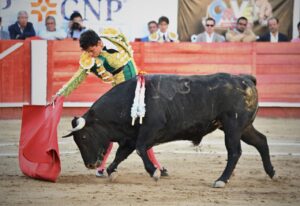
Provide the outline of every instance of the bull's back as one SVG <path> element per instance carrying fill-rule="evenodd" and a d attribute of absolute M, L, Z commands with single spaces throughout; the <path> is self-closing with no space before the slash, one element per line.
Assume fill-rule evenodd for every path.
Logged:
<path fill-rule="evenodd" d="M 254 77 L 243 76 L 220 73 L 221 74 L 207 75 L 181 76 L 175 75 L 155 75 L 147 76 L 146 99 L 146 117 L 150 118 L 150 121 L 164 121 L 163 124 L 177 125 L 179 121 L 184 123 L 178 126 L 180 127 L 184 124 L 187 127 L 208 122 L 219 118 L 226 113 L 233 113 L 239 115 L 246 115 L 253 118 L 257 108 L 257 93 L 255 85 Z"/>
<path fill-rule="evenodd" d="M 146 110 L 146 117 L 151 118 L 151 121 L 155 121 L 157 115 L 163 115 L 164 119 L 168 118 L 168 121 L 180 119 L 184 121 L 195 121 L 195 119 L 212 119 L 226 111 L 241 112 L 247 111 L 254 112 L 257 106 L 257 94 L 255 86 L 255 78 L 249 75 L 233 75 L 222 73 L 217 74 L 207 75 L 179 76 L 181 75 L 145 75 L 146 83 L 146 92 L 145 96 Z M 137 78 L 133 78 L 116 86 L 109 91 L 93 104 L 93 110 L 101 110 L 102 115 L 106 115 L 106 118 L 118 119 L 119 122 L 130 122 L 130 113 L 133 102 L 137 82 Z"/>
<path fill-rule="evenodd" d="M 178 104 L 184 106 L 196 108 L 201 107 L 205 107 L 210 104 L 219 104 L 224 107 L 228 106 L 232 106 L 240 102 L 246 102 L 242 100 L 250 101 L 250 99 L 253 99 L 252 104 L 247 103 L 250 109 L 257 100 L 257 94 L 255 85 L 256 81 L 254 76 L 248 75 L 232 75 L 224 73 L 219 73 L 212 75 L 196 75 L 190 76 L 168 75 L 152 75 L 147 77 L 147 85 L 146 90 L 148 101 L 153 101 L 160 100 L 169 104 Z"/>

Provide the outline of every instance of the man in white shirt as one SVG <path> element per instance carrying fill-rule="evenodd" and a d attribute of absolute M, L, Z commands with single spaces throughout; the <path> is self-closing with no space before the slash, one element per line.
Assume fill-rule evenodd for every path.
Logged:
<path fill-rule="evenodd" d="M 52 16 L 47 16 L 45 20 L 46 30 L 44 30 L 40 31 L 38 36 L 42 38 L 42 39 L 49 40 L 58 40 L 65 39 L 67 37 L 67 33 L 63 30 L 61 29 L 57 29 L 56 26 L 56 22 L 54 17 Z"/>
<path fill-rule="evenodd" d="M 210 17 L 206 19 L 205 24 L 205 31 L 197 35 L 195 42 L 205 42 L 209 43 L 216 42 L 224 42 L 225 40 L 225 39 L 222 35 L 215 33 L 214 29 L 215 27 L 215 20 L 212 18 Z"/>
<path fill-rule="evenodd" d="M 173 32 L 169 32 L 168 30 L 169 20 L 167 17 L 163 16 L 161 18 L 160 16 L 158 23 L 159 27 L 159 31 L 151 34 L 149 37 L 149 41 L 156 42 L 179 42 L 177 33 Z"/>

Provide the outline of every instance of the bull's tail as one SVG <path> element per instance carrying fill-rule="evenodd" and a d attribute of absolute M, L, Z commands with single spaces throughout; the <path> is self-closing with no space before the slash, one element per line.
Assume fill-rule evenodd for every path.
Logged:
<path fill-rule="evenodd" d="M 251 80 L 256 86 L 257 82 L 257 81 L 255 77 L 251 75 L 247 74 L 241 74 L 240 76 L 244 77 Z"/>

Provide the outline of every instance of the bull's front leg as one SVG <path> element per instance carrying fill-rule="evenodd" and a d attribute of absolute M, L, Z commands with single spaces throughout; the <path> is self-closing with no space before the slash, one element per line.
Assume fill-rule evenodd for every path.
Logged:
<path fill-rule="evenodd" d="M 137 145 L 136 148 L 137 154 L 142 158 L 144 165 L 144 166 L 146 170 L 149 174 L 150 176 L 154 178 L 155 182 L 156 181 L 160 178 L 161 174 L 161 171 L 157 168 L 154 165 L 149 158 L 148 154 L 147 153 L 147 149 L 145 145 Z"/>
<path fill-rule="evenodd" d="M 226 186 L 225 185 L 229 180 L 241 155 L 242 151 L 241 150 L 241 142 L 240 144 L 241 133 L 236 130 L 232 129 L 223 131 L 225 132 L 225 143 L 228 154 L 227 157 L 228 158 L 226 167 L 222 174 L 218 179 L 218 180 L 214 182 L 213 187 L 217 188 L 221 188 Z"/>
<path fill-rule="evenodd" d="M 117 176 L 117 168 L 120 163 L 124 160 L 135 150 L 135 146 L 134 143 L 127 142 L 126 144 L 120 145 L 119 146 L 116 153 L 115 158 L 112 163 L 111 163 L 107 169 L 107 172 L 111 181 L 115 180 Z"/>

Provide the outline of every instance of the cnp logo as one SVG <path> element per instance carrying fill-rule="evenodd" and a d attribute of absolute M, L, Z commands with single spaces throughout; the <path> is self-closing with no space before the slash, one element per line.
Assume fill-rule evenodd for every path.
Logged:
<path fill-rule="evenodd" d="M 41 22 L 43 20 L 43 16 L 46 17 L 50 15 L 56 15 L 56 9 L 57 3 L 53 3 L 49 2 L 52 0 L 36 0 L 35 2 L 31 2 L 31 6 L 35 8 L 31 11 L 31 14 L 37 15 L 38 22 Z"/>
<path fill-rule="evenodd" d="M 6 6 L 1 9 L 5 10 L 3 9 L 8 9 L 11 5 L 11 0 L 6 0 Z"/>

